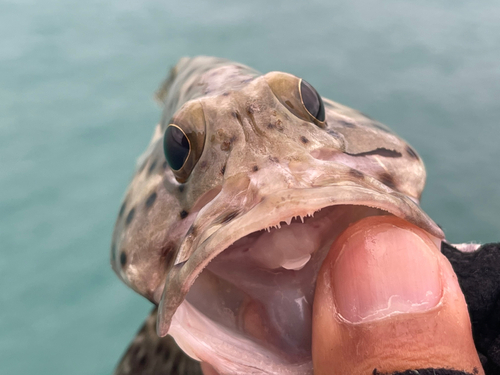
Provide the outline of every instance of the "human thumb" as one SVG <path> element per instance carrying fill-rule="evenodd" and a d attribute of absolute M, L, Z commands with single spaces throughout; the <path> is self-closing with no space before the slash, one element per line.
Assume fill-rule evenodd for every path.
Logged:
<path fill-rule="evenodd" d="M 328 374 L 356 375 L 391 374 L 413 370 L 420 370 L 407 374 L 434 374 L 452 374 L 457 373 L 484 374 L 473 342 L 469 317 L 466 304 L 451 265 L 425 231 L 401 219 L 391 216 L 378 216 L 363 219 L 351 226 L 336 240 L 322 266 L 317 281 L 313 312 L 313 362 L 315 375 Z"/>

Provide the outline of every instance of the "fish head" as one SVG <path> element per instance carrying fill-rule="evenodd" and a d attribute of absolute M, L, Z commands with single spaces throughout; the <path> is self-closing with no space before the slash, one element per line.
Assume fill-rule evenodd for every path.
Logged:
<path fill-rule="evenodd" d="M 311 372 L 311 315 L 315 283 L 320 266 L 333 242 L 348 226 L 367 216 L 394 215 L 422 228 L 435 243 L 444 238 L 443 233 L 418 205 L 425 182 L 425 170 L 422 160 L 410 146 L 386 127 L 357 111 L 322 97 L 303 79 L 287 73 L 273 72 L 262 75 L 247 67 L 221 59 L 199 57 L 181 60 L 160 90 L 158 97 L 164 105 L 163 116 L 129 186 L 117 220 L 113 236 L 111 260 L 113 269 L 126 284 L 159 306 L 157 328 L 159 335 L 171 334 L 184 351 L 194 358 L 209 362 L 222 374 L 250 373 L 305 374 Z"/>

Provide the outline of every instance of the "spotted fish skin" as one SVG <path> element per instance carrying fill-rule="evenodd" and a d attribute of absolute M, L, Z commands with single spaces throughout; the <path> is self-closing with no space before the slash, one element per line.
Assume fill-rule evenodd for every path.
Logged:
<path fill-rule="evenodd" d="M 145 322 L 123 356 L 115 370 L 114 375 L 163 375 L 167 374 L 174 375 L 202 375 L 200 364 L 185 354 L 176 344 L 172 337 L 168 336 L 161 338 L 156 335 L 156 315 L 157 309 L 155 308 Z"/>
<path fill-rule="evenodd" d="M 160 307 L 158 314 L 158 331 L 162 336 L 168 332 L 172 319 L 196 278 L 208 263 L 237 240 L 254 232 L 275 226 L 292 217 L 310 215 L 324 207 L 340 204 L 360 204 L 388 211 L 419 226 L 437 238 L 444 238 L 442 232 L 420 208 L 418 202 L 425 184 L 425 168 L 419 156 L 409 145 L 383 125 L 352 109 L 324 98 L 326 122 L 318 123 L 301 115 L 300 102 L 293 102 L 277 94 L 283 86 L 297 87 L 301 80 L 291 75 L 275 72 L 262 75 L 248 67 L 227 60 L 209 57 L 182 58 L 156 95 L 164 108 L 162 117 L 145 152 L 141 157 L 119 212 L 113 235 L 111 254 L 112 267 L 120 278 L 133 289 Z M 204 128 L 198 131 L 204 139 L 203 149 L 189 174 L 181 177 L 169 167 L 164 155 L 163 140 L 166 129 L 170 123 L 186 126 L 186 120 L 203 122 Z"/>
<path fill-rule="evenodd" d="M 187 232 L 194 218 L 190 213 L 197 198 L 214 187 L 220 185 L 223 179 L 222 169 L 224 165 L 224 159 L 216 160 L 218 155 L 207 155 L 207 160 L 200 161 L 190 181 L 185 184 L 178 183 L 167 165 L 163 150 L 163 136 L 166 128 L 174 114 L 184 104 L 207 95 L 223 95 L 230 90 L 243 86 L 245 81 L 254 78 L 258 73 L 243 65 L 232 63 L 226 60 L 206 57 L 192 59 L 182 58 L 171 71 L 169 76 L 157 93 L 157 98 L 164 107 L 162 119 L 155 129 L 150 144 L 138 161 L 136 170 L 121 206 L 114 229 L 111 256 L 112 267 L 121 279 L 136 291 L 155 303 L 160 302 L 155 296 L 159 286 L 164 282 L 168 268 L 171 264 L 180 242 Z M 193 183 L 196 174 L 204 175 L 211 172 L 212 178 Z M 222 134 L 217 134 L 218 143 L 225 142 L 228 137 L 222 126 Z M 143 277 L 144 270 L 148 277 Z"/>

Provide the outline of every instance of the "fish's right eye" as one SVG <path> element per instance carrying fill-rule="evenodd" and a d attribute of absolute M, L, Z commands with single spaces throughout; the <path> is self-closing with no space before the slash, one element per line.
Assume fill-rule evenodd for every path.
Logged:
<path fill-rule="evenodd" d="M 189 156 L 191 150 L 191 146 L 190 142 L 188 138 L 182 129 L 176 125 L 170 124 L 167 128 L 164 138 L 164 151 L 167 162 L 172 169 L 172 170 L 177 171 L 181 169 L 184 165 Z"/>
<path fill-rule="evenodd" d="M 164 154 L 168 165 L 172 171 L 177 181 L 181 183 L 186 182 L 201 156 L 204 148 L 206 127 L 203 108 L 200 102 L 195 101 L 186 104 L 179 110 L 169 122 L 164 134 L 163 143 Z"/>

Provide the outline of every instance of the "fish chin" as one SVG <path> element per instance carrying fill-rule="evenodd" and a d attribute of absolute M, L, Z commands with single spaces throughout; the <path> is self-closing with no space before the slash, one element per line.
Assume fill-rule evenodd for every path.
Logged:
<path fill-rule="evenodd" d="M 290 217 L 278 223 L 275 227 L 262 229 L 244 236 L 222 251 L 204 268 L 190 288 L 185 298 L 173 316 L 169 332 L 186 353 L 196 359 L 208 362 L 221 374 L 312 374 L 311 350 L 312 326 L 312 312 L 315 284 L 320 267 L 333 243 L 350 225 L 366 217 L 393 214 L 384 210 L 363 205 L 335 205 L 325 207 L 306 217 Z M 440 238 L 429 233 L 429 238 L 439 244 Z"/>

